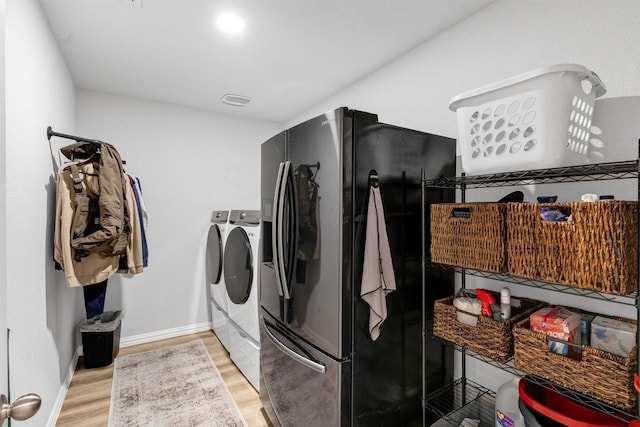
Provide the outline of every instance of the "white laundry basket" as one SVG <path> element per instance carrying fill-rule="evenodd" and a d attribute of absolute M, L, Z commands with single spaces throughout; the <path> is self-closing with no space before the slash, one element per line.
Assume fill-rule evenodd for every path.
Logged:
<path fill-rule="evenodd" d="M 637 158 L 640 136 L 640 96 L 624 96 L 618 97 L 598 99 L 594 105 L 594 112 L 589 151 L 589 161 L 593 163 L 627 161 Z"/>
<path fill-rule="evenodd" d="M 580 65 L 570 64 L 560 64 L 535 70 L 458 95 L 451 100 L 449 108 L 457 113 L 459 136 L 459 148 L 464 172 L 472 174 L 507 172 L 587 163 L 591 127 L 595 99 L 606 92 L 605 86 L 596 74 Z"/>

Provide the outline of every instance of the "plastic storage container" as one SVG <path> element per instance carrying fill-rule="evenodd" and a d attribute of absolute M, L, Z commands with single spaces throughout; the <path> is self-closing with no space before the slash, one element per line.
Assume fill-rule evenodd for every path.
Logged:
<path fill-rule="evenodd" d="M 588 157 L 590 162 L 595 163 L 625 161 L 636 159 L 638 154 L 638 138 L 640 134 L 640 96 L 627 96 L 601 99 L 596 100 L 594 106 L 594 115 L 592 124 L 590 144 Z"/>
<path fill-rule="evenodd" d="M 606 92 L 605 86 L 596 74 L 580 65 L 572 64 L 561 64 L 538 69 L 503 80 L 456 96 L 450 102 L 449 108 L 457 113 L 459 148 L 463 168 L 466 173 L 477 174 L 514 171 L 580 164 L 588 161 L 590 134 L 595 99 Z"/>
<path fill-rule="evenodd" d="M 613 416 L 582 405 L 554 391 L 532 382 L 525 377 L 519 383 L 519 392 L 520 398 L 525 405 L 525 426 L 534 427 L 540 424 L 549 427 L 551 426 L 546 420 L 550 419 L 562 425 L 574 427 L 622 427 L 628 425 L 628 421 L 624 421 Z"/>
<path fill-rule="evenodd" d="M 525 427 L 524 418 L 519 409 L 518 403 L 519 397 L 519 390 L 518 385 L 520 381 L 520 377 L 513 377 L 513 379 L 501 385 L 496 393 L 495 404 L 495 427 Z"/>
<path fill-rule="evenodd" d="M 525 427 L 566 427 L 560 423 L 555 421 L 548 417 L 531 409 L 530 409 L 520 398 L 518 402 L 520 411 L 523 415 L 524 419 Z"/>
<path fill-rule="evenodd" d="M 84 368 L 96 368 L 110 365 L 119 352 L 121 324 L 121 311 L 107 312 L 87 320 L 82 321 L 79 326 L 79 330 L 81 334 L 84 357 Z"/>

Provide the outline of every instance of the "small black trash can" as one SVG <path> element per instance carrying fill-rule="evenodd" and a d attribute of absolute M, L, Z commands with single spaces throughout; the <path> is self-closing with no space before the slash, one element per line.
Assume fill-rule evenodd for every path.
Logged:
<path fill-rule="evenodd" d="M 119 351 L 121 324 L 121 311 L 106 312 L 80 323 L 79 328 L 81 334 L 84 357 L 84 368 L 96 368 L 110 365 L 117 355 Z"/>

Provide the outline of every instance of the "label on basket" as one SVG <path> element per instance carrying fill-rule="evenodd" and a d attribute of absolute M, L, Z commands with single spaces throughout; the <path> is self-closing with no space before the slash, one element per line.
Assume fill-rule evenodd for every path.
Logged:
<path fill-rule="evenodd" d="M 452 212 L 452 216 L 455 218 L 470 218 L 471 216 L 471 210 L 468 208 L 453 208 Z"/>
<path fill-rule="evenodd" d="M 516 425 L 515 421 L 513 420 L 507 415 L 499 410 L 496 409 L 496 420 L 495 427 L 515 427 Z"/>

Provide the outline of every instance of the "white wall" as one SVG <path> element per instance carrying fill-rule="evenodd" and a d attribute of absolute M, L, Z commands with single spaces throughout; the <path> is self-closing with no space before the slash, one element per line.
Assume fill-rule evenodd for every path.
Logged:
<path fill-rule="evenodd" d="M 640 95 L 640 55 L 634 43 L 640 39 L 640 29 L 636 24 L 640 11 L 640 3 L 632 0 L 500 0 L 481 10 L 462 22 L 324 101 L 310 110 L 292 119 L 288 125 L 298 122 L 340 105 L 377 113 L 381 121 L 456 138 L 456 115 L 448 109 L 450 99 L 459 94 L 530 70 L 554 64 L 577 63 L 597 72 L 608 88 L 607 97 Z"/>
<path fill-rule="evenodd" d="M 67 289 L 62 273 L 53 269 L 52 250 L 55 171 L 46 136 L 46 129 L 50 124 L 55 129 L 73 130 L 75 126 L 74 112 L 75 96 L 73 83 L 37 3 L 31 0 L 6 0 L 6 7 L 6 246 L 6 264 L 8 308 L 8 326 L 10 330 L 11 393 L 13 398 L 33 391 L 42 397 L 42 407 L 38 414 L 28 421 L 21 422 L 21 426 L 44 426 L 54 406 L 76 348 L 74 333 L 75 325 L 82 318 L 81 289 Z"/>
<path fill-rule="evenodd" d="M 87 91 L 77 91 L 77 134 L 113 143 L 126 163 L 126 171 L 141 178 L 144 198 L 149 214 L 149 266 L 142 274 L 125 277 L 117 274 L 109 280 L 106 309 L 124 309 L 122 336 L 124 342 L 146 339 L 151 334 L 176 328 L 208 328 L 209 317 L 204 282 L 203 255 L 212 210 L 231 209 L 260 209 L 260 144 L 283 128 L 279 124 L 243 119 L 221 114 Z"/>
<path fill-rule="evenodd" d="M 0 370 L 0 394 L 8 394 L 8 375 L 6 367 L 7 363 L 6 357 L 7 351 L 6 343 L 7 315 L 6 311 L 7 307 L 6 256 L 6 190 L 5 133 L 4 129 L 5 117 L 5 104 L 3 101 L 0 105 L 0 124 L 4 125 L 0 131 Z M 0 99 L 5 100 L 5 0 L 0 0 Z"/>
<path fill-rule="evenodd" d="M 640 2 L 628 0 L 563 0 L 500 0 L 436 37 L 289 121 L 289 126 L 341 105 L 378 114 L 380 121 L 456 138 L 457 134 L 456 114 L 448 109 L 450 99 L 459 94 L 505 78 L 548 65 L 567 63 L 581 64 L 597 73 L 609 89 L 605 97 L 640 96 L 640 51 L 637 47 L 640 31 L 637 20 L 640 15 Z M 531 195 L 546 192 L 563 195 L 568 200 L 577 200 L 582 193 L 613 194 L 619 199 L 637 197 L 635 180 L 622 182 L 582 183 L 564 187 L 529 189 L 528 200 L 533 200 Z M 525 295 L 554 303 L 571 305 L 604 313 L 635 317 L 635 309 L 630 306 L 623 307 L 591 299 L 538 291 L 532 288 L 509 284 L 514 295 Z M 471 359 L 466 368 L 469 376 L 495 390 L 510 377 L 501 371 Z M 475 195 L 467 193 L 467 200 L 495 200 L 513 188 L 497 190 L 484 190 Z M 504 283 L 470 278 L 466 286 L 499 289 Z M 637 153 L 638 135 L 630 140 L 631 147 L 624 152 Z"/>

